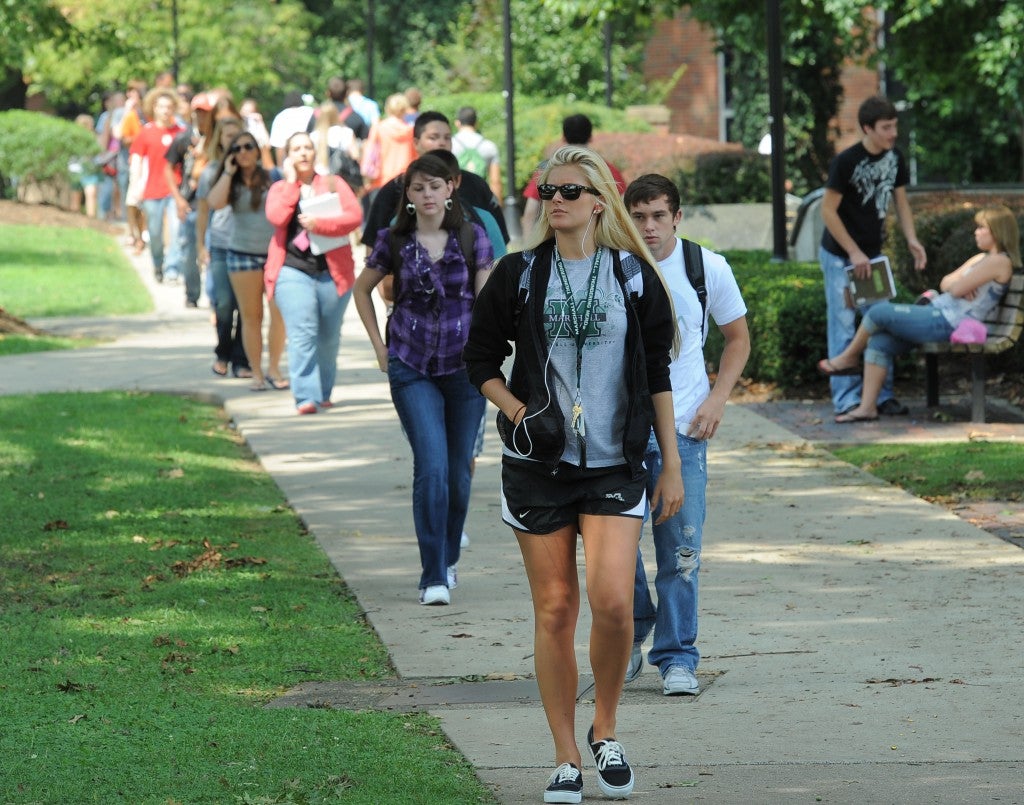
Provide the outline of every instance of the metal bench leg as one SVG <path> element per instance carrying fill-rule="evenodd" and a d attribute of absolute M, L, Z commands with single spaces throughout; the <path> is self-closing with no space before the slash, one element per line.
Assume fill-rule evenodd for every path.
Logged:
<path fill-rule="evenodd" d="M 926 383 L 927 407 L 936 407 L 939 403 L 937 361 L 937 356 L 933 354 L 925 354 L 926 368 Z"/>
<path fill-rule="evenodd" d="M 983 354 L 971 354 L 972 393 L 972 412 L 971 421 L 977 423 L 985 423 L 985 367 Z"/>

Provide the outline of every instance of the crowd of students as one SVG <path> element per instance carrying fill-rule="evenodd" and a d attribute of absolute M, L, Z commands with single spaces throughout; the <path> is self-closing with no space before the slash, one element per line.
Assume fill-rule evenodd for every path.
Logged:
<path fill-rule="evenodd" d="M 496 406 L 502 465 L 502 520 L 511 528 L 522 554 L 534 604 L 536 677 L 553 742 L 555 767 L 542 794 L 544 803 L 579 803 L 583 792 L 582 760 L 576 736 L 576 625 L 581 601 L 575 552 L 581 537 L 586 559 L 586 592 L 593 618 L 588 649 L 594 677 L 594 715 L 586 740 L 603 795 L 623 799 L 635 788 L 634 772 L 615 733 L 618 698 L 644 668 L 643 641 L 654 634 L 647 662 L 659 670 L 664 695 L 697 695 L 697 599 L 707 479 L 707 442 L 717 433 L 750 351 L 746 305 L 724 257 L 676 236 L 682 217 L 678 188 L 666 177 L 647 173 L 631 183 L 588 146 L 593 126 L 583 114 L 563 120 L 563 144 L 538 169 L 527 185 L 523 249 L 509 254 L 496 148 L 477 131 L 475 110 L 459 110 L 456 136 L 446 115 L 420 109 L 416 90 L 388 97 L 383 114 L 358 82 L 334 78 L 318 108 L 300 94 L 289 95 L 268 128 L 251 100 L 236 108 L 228 91 L 136 86 L 114 97 L 95 127 L 105 148 L 116 154 L 116 185 L 98 206 L 103 215 L 141 208 L 157 281 L 184 278 L 187 305 L 196 305 L 202 268 L 217 324 L 215 374 L 250 378 L 252 391 L 291 388 L 298 415 L 332 408 L 342 316 L 353 299 L 413 453 L 412 513 L 421 562 L 417 600 L 427 606 L 447 606 L 456 587 L 475 457 L 481 449 L 487 400 Z M 881 221 L 892 197 L 919 269 L 926 262 L 905 201 L 892 105 L 874 98 L 862 111 L 860 148 L 840 154 L 832 168 L 824 208 L 823 270 L 829 283 L 848 263 L 862 269 L 881 247 Z M 832 380 L 839 422 L 862 422 L 885 412 L 887 365 L 915 339 L 892 323 L 889 305 L 866 311 L 861 329 L 844 340 L 831 322 L 841 314 L 829 290 L 829 357 L 818 368 Z M 1015 219 L 1003 208 L 980 212 L 976 237 L 981 253 L 945 279 L 934 309 L 913 312 L 941 335 L 997 301 L 1020 258 Z M 643 521 L 653 519 L 657 602 L 651 595 L 639 547 Z M 726 342 L 713 386 L 702 349 L 713 320 Z M 866 173 L 877 180 L 870 211 L 855 191 Z M 859 354 L 865 355 L 863 390 L 836 384 L 859 369 Z M 360 236 L 368 256 L 357 277 L 351 245 Z M 388 308 L 385 332 L 379 326 L 373 289 Z M 263 363 L 263 317 L 269 311 L 268 364 Z M 142 245 L 142 216 L 136 213 L 131 245 Z M 286 342 L 290 378 L 280 371 Z"/>

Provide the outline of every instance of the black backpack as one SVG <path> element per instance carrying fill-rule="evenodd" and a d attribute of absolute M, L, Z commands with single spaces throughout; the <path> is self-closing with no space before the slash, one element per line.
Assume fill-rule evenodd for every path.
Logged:
<path fill-rule="evenodd" d="M 364 182 L 359 163 L 344 150 L 337 148 L 329 148 L 329 159 L 328 168 L 332 174 L 339 176 L 346 182 L 357 196 L 362 190 Z"/>

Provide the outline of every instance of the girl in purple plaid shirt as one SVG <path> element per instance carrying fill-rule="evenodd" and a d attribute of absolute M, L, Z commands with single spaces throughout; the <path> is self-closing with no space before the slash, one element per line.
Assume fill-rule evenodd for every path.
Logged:
<path fill-rule="evenodd" d="M 447 605 L 456 582 L 461 537 L 468 507 L 471 483 L 470 465 L 477 432 L 487 402 L 469 381 L 462 358 L 474 300 L 489 275 L 493 252 L 485 230 L 466 221 L 456 197 L 454 178 L 445 162 L 427 154 L 410 163 L 404 177 L 404 192 L 394 225 L 380 232 L 354 287 L 353 300 L 373 346 L 380 369 L 388 375 L 393 402 L 414 454 L 413 514 L 422 567 L 418 593 L 421 605 Z M 380 331 L 371 292 L 388 274 L 394 277 L 394 306 L 388 322 L 386 343 Z"/>

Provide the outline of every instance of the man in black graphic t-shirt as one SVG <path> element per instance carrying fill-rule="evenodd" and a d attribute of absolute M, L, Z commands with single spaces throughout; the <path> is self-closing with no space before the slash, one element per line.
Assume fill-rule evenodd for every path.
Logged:
<path fill-rule="evenodd" d="M 852 264 L 858 277 L 867 277 L 870 273 L 869 260 L 880 254 L 884 237 L 884 225 L 890 201 L 895 199 L 898 220 L 918 271 L 926 266 L 926 252 L 917 238 L 905 187 L 910 178 L 902 154 L 894 147 L 897 136 L 897 110 L 886 98 L 876 96 L 865 101 L 857 112 L 862 134 L 861 141 L 838 154 L 831 163 L 821 210 L 825 226 L 820 253 L 820 262 L 824 276 L 827 311 L 828 355 L 838 355 L 854 337 L 857 310 L 847 305 L 845 267 Z M 860 375 L 830 377 L 833 404 L 838 422 L 846 422 L 845 414 L 859 405 L 862 379 Z M 893 397 L 891 371 L 879 395 L 879 411 L 888 414 L 905 414 L 908 410 Z"/>

